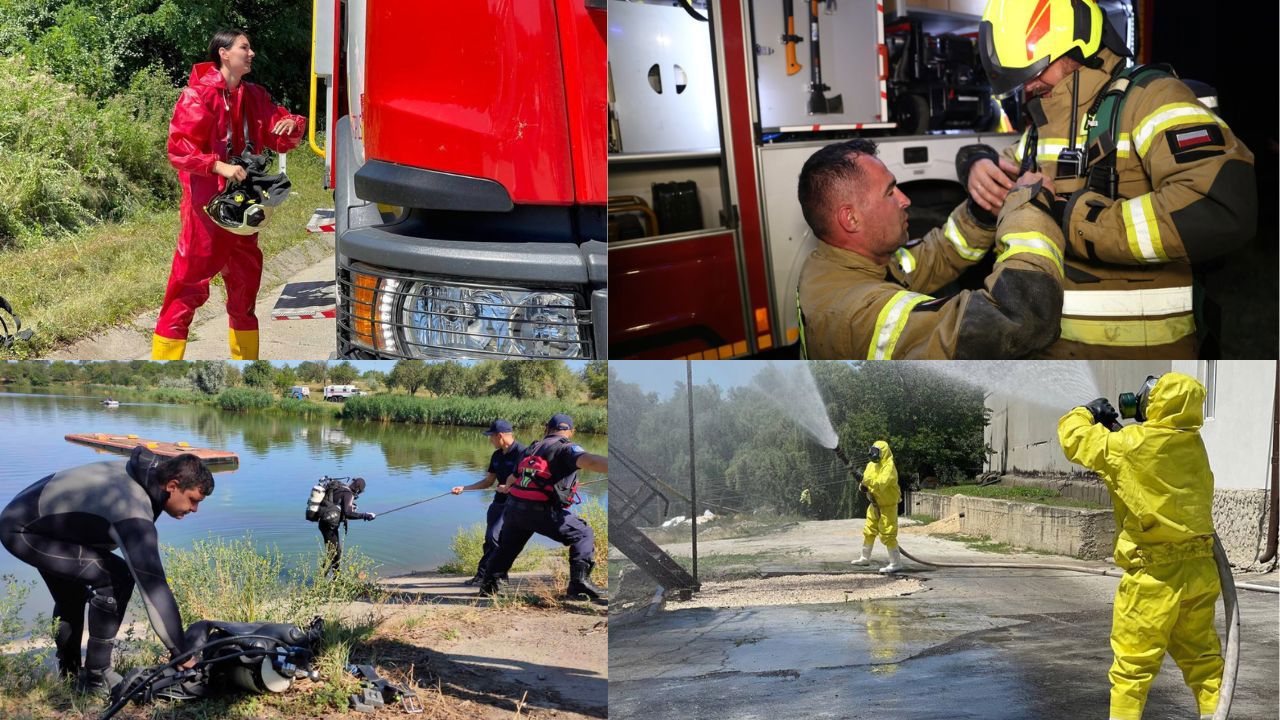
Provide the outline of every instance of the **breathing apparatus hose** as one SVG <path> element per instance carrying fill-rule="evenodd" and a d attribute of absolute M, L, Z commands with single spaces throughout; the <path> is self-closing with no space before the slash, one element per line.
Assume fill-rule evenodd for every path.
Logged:
<path fill-rule="evenodd" d="M 224 645 L 249 639 L 264 640 L 274 643 L 273 647 L 288 645 L 278 638 L 268 635 L 247 634 L 222 638 L 204 644 L 176 655 L 167 663 L 154 670 L 142 680 L 132 685 L 135 691 L 123 695 L 106 709 L 98 720 L 109 720 L 127 704 L 138 689 L 151 685 L 164 671 L 175 669 L 191 655 Z M 226 659 L 225 657 L 201 659 L 191 669 Z M 241 654 L 248 654 L 256 650 L 265 654 L 274 651 L 264 648 L 247 651 Z"/>
<path fill-rule="evenodd" d="M 1241 623 L 1236 588 L 1280 594 L 1280 588 L 1247 583 L 1235 583 L 1229 562 L 1220 540 L 1215 532 L 1213 536 L 1214 557 L 1222 590 L 1226 635 L 1224 656 L 1224 667 L 1217 708 L 1213 716 L 1214 720 L 1227 720 L 1238 670 Z M 899 545 L 899 550 L 903 556 L 921 565 L 944 568 L 984 568 L 1057 570 L 1114 577 L 1123 577 L 1123 572 L 1112 568 L 1098 568 L 1076 565 L 1045 563 L 947 563 L 926 561 L 912 555 Z"/>

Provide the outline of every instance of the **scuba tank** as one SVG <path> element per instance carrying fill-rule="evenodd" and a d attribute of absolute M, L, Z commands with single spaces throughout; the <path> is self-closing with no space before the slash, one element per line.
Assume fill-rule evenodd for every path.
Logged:
<path fill-rule="evenodd" d="M 319 514 L 320 506 L 326 494 L 326 484 L 324 480 L 312 486 L 307 504 L 305 515 L 306 520 L 310 522 L 317 522 L 319 519 Z"/>

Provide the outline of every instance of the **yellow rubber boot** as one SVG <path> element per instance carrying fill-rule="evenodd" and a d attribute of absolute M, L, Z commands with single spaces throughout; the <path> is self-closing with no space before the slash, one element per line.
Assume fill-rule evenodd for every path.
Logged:
<path fill-rule="evenodd" d="M 230 355 L 232 360 L 257 360 L 259 348 L 259 334 L 257 330 L 237 330 L 231 327 L 229 334 Z"/>
<path fill-rule="evenodd" d="M 182 360 L 187 342 L 185 339 L 174 339 L 165 337 L 158 334 L 153 334 L 153 342 L 151 360 Z"/>

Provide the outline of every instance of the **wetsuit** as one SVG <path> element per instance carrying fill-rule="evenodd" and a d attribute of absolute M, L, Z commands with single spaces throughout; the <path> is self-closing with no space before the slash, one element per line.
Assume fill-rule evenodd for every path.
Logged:
<path fill-rule="evenodd" d="M 481 579 L 485 571 L 486 566 L 497 550 L 503 526 L 503 516 L 508 497 L 507 493 L 495 492 L 494 498 L 487 510 L 486 519 L 486 531 L 484 540 L 482 557 L 478 564 L 476 576 Z M 498 448 L 492 453 L 487 472 L 495 477 L 499 486 L 506 485 L 508 478 L 514 473 L 519 462 L 526 452 L 526 447 L 515 441 L 505 452 Z"/>
<path fill-rule="evenodd" d="M 52 594 L 57 621 L 56 642 L 60 671 L 73 675 L 80 667 L 80 644 L 88 605 L 89 640 L 84 664 L 89 671 L 109 668 L 113 644 L 135 584 L 139 587 L 150 622 L 161 642 L 172 654 L 183 651 L 183 626 L 176 601 L 169 589 L 161 560 L 155 523 L 168 496 L 153 475 L 158 459 L 145 448 L 137 448 L 129 461 L 98 462 L 51 474 L 20 492 L 0 514 L 0 542 L 17 558 L 37 568 Z M 119 547 L 124 557 L 111 552 Z"/>
<path fill-rule="evenodd" d="M 346 521 L 350 519 L 370 519 L 370 514 L 356 511 L 353 491 L 345 485 L 341 485 L 330 492 L 329 500 L 341 511 L 341 516 L 337 523 L 326 523 L 323 518 L 319 522 L 319 528 L 326 547 L 329 563 L 326 569 L 326 574 L 338 572 L 342 548 L 339 529 L 346 526 Z"/>

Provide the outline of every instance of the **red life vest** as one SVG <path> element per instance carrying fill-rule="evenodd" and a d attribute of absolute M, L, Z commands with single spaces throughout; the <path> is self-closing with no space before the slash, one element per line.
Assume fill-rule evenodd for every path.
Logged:
<path fill-rule="evenodd" d="M 517 466 L 515 474 L 516 482 L 510 489 L 510 495 L 518 499 L 535 502 L 557 503 L 566 509 L 577 502 L 577 470 L 560 477 L 554 477 L 552 466 L 557 456 L 571 444 L 571 440 L 563 435 L 541 439 L 532 444 Z"/>

